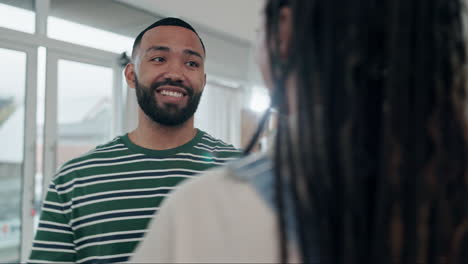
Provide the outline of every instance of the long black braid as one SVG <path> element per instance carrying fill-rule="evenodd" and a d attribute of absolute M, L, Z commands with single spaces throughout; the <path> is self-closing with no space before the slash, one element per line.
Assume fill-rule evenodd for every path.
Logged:
<path fill-rule="evenodd" d="M 288 187 L 292 194 L 297 230 L 297 245 L 304 262 L 311 263 L 317 259 L 323 263 L 468 263 L 468 149 L 463 110 L 466 105 L 464 69 L 465 57 L 460 0 L 269 0 L 265 10 L 271 68 L 275 81 L 275 99 L 279 112 L 274 168 L 277 199 L 281 259 L 284 263 L 288 258 L 284 194 Z M 293 34 L 286 64 L 279 59 L 278 28 L 280 8 L 287 5 L 293 10 Z M 286 79 L 296 75 L 296 106 L 288 106 L 285 85 Z M 297 122 L 293 125 L 285 113 L 297 111 Z"/>

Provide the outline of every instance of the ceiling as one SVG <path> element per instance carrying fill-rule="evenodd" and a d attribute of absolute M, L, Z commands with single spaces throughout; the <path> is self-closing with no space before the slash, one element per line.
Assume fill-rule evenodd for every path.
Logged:
<path fill-rule="evenodd" d="M 175 16 L 186 20 L 196 26 L 201 26 L 205 29 L 221 33 L 246 41 L 253 42 L 255 38 L 255 29 L 259 26 L 260 14 L 264 0 L 169 0 L 116 0 L 129 5 L 163 16 Z"/>

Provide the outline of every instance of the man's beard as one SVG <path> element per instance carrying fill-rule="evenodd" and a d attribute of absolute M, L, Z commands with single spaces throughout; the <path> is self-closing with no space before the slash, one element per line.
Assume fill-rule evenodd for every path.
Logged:
<path fill-rule="evenodd" d="M 193 116 L 197 109 L 202 93 L 195 93 L 192 87 L 186 86 L 179 82 L 169 80 L 162 82 L 157 82 L 152 84 L 151 87 L 146 87 L 140 83 L 135 75 L 135 83 L 137 99 L 139 105 L 143 112 L 155 122 L 162 125 L 169 126 L 178 126 L 184 123 Z M 156 94 L 156 89 L 165 85 L 175 86 L 183 88 L 187 91 L 187 96 L 188 98 L 186 107 L 181 108 L 175 104 L 166 103 L 162 106 L 158 105 Z"/>

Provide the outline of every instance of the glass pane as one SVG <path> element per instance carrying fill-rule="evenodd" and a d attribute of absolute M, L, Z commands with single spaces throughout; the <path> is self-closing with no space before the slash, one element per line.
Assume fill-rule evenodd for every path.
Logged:
<path fill-rule="evenodd" d="M 267 88 L 263 87 L 255 86 L 252 89 L 251 97 L 249 106 L 251 110 L 252 110 L 258 113 L 263 113 L 269 107 L 270 103 L 270 97 Z"/>
<path fill-rule="evenodd" d="M 113 0 L 82 0 L 78 1 L 74 0 L 50 0 L 50 15 L 48 19 L 48 36 L 52 38 L 109 51 L 119 53 L 126 51 L 130 53 L 135 36 L 147 26 L 155 22 L 159 18 L 147 12 L 133 8 Z"/>
<path fill-rule="evenodd" d="M 1 148 L 0 155 L 0 263 L 16 262 L 19 258 L 20 233 L 21 191 L 22 168 L 23 162 L 24 110 L 26 61 L 26 54 L 22 52 L 5 49 L 0 48 L 0 70 L 2 77 L 2 82 L 0 86 L 0 144 Z"/>
<path fill-rule="evenodd" d="M 30 33 L 35 33 L 35 15 L 34 0 L 0 0 L 0 27 L 3 27 L 25 32 Z"/>
<path fill-rule="evenodd" d="M 112 101 L 112 92 L 113 74 L 111 68 L 104 67 L 65 60 L 59 60 L 58 65 L 58 131 L 57 154 L 57 166 L 90 150 L 99 144 L 105 143 L 105 141 L 110 140 L 112 120 L 113 119 L 111 103 Z"/>

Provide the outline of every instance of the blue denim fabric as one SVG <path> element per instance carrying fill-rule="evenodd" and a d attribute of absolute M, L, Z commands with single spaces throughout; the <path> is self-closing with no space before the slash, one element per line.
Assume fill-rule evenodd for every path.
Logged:
<path fill-rule="evenodd" d="M 230 166 L 235 178 L 249 182 L 255 189 L 259 195 L 274 212 L 278 213 L 275 196 L 275 183 L 273 169 L 273 164 L 270 157 L 263 155 L 253 155 L 234 162 L 229 165 Z M 286 222 L 287 240 L 297 245 L 298 241 L 294 208 L 290 188 L 283 188 L 284 192 L 285 216 Z M 312 263 L 320 263 L 319 250 L 319 243 L 311 249 L 311 256 L 316 256 L 312 258 Z"/>

